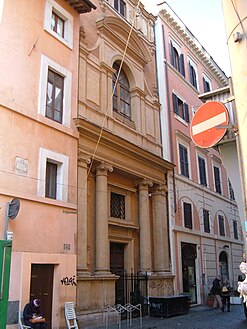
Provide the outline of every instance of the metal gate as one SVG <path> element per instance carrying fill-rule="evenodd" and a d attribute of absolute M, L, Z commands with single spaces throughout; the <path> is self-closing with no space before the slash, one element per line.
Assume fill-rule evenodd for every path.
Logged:
<path fill-rule="evenodd" d="M 125 304 L 129 303 L 133 305 L 141 304 L 142 308 L 142 315 L 147 315 L 148 313 L 148 277 L 147 273 L 141 274 L 138 273 L 134 274 L 135 273 L 128 274 L 126 273 L 124 277 L 125 300 Z M 134 312 L 133 316 L 139 316 L 139 314 L 137 311 L 136 314 Z"/>

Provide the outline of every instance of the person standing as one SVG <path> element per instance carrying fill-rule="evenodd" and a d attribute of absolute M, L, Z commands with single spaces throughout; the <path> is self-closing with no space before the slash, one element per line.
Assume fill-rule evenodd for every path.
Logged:
<path fill-rule="evenodd" d="M 40 301 L 39 299 L 35 299 L 30 302 L 31 303 L 26 304 L 24 308 L 23 313 L 24 324 L 30 326 L 31 328 L 38 329 L 45 329 L 47 328 L 47 324 L 45 319 L 41 313 L 40 310 Z"/>
<path fill-rule="evenodd" d="M 223 313 L 226 305 L 227 307 L 227 311 L 230 312 L 230 301 L 231 289 L 229 281 L 226 279 L 224 282 L 223 286 L 221 290 L 222 301 L 223 305 L 222 309 Z"/>
<path fill-rule="evenodd" d="M 211 292 L 214 296 L 214 299 L 213 308 L 216 309 L 218 305 L 219 307 L 223 312 L 223 306 L 221 296 L 221 288 L 220 283 L 221 279 L 219 275 L 218 276 L 217 275 L 213 281 L 213 285 L 211 291 Z"/>

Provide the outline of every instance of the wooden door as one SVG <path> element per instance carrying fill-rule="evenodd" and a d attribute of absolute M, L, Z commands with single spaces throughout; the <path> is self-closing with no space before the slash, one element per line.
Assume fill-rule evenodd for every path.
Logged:
<path fill-rule="evenodd" d="M 32 264 L 31 273 L 30 297 L 30 300 L 36 299 L 40 299 L 41 303 L 40 310 L 44 315 L 47 321 L 48 325 L 48 329 L 52 329 L 52 303 L 53 287 L 53 283 L 54 265 L 48 264 Z"/>
<path fill-rule="evenodd" d="M 119 276 L 119 278 L 116 282 L 115 289 L 115 294 L 116 298 L 115 303 L 124 305 L 125 304 L 124 291 L 124 244 L 115 243 L 111 243 L 110 246 L 110 269 L 112 273 Z"/>

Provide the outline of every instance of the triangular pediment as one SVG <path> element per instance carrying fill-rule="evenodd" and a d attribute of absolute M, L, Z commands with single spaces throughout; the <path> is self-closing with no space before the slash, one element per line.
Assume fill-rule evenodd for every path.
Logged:
<path fill-rule="evenodd" d="M 143 65 L 148 63 L 151 59 L 151 55 L 149 50 L 147 46 L 140 35 L 136 32 L 135 28 L 131 30 L 131 26 L 126 22 L 115 17 L 105 17 L 97 21 L 97 26 L 103 37 L 107 37 L 121 48 L 122 51 L 124 51 L 129 38 L 129 42 L 127 50 L 127 54 L 137 59 Z M 128 37 L 130 33 L 130 38 Z"/>

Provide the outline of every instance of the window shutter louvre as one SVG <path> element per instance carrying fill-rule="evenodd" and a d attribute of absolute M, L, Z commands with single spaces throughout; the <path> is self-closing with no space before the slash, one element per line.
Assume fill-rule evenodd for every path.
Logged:
<path fill-rule="evenodd" d="M 173 109 L 176 114 L 179 114 L 178 101 L 178 100 L 177 96 L 173 93 L 172 92 L 173 104 Z"/>
<path fill-rule="evenodd" d="M 203 76 L 203 86 L 204 92 L 207 92 L 207 87 L 205 78 Z"/>
<path fill-rule="evenodd" d="M 180 66 L 180 70 L 179 70 L 181 74 L 185 77 L 185 73 L 184 60 L 184 55 L 182 54 L 180 54 L 179 59 Z"/>
<path fill-rule="evenodd" d="M 187 123 L 191 122 L 190 121 L 189 116 L 189 108 L 187 103 L 183 103 L 184 118 Z"/>
<path fill-rule="evenodd" d="M 170 43 L 170 48 L 171 62 L 171 63 L 174 68 L 175 64 L 174 51 L 173 45 L 171 40 Z"/>

